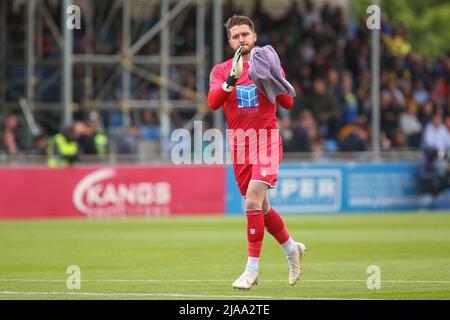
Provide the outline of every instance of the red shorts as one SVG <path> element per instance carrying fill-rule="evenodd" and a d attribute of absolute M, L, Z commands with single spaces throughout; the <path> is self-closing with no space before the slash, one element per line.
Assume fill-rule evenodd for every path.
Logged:
<path fill-rule="evenodd" d="M 268 147 L 267 158 L 250 161 L 251 156 L 246 155 L 244 163 L 239 163 L 234 157 L 233 163 L 235 178 L 241 194 L 244 198 L 247 192 L 248 186 L 251 180 L 259 181 L 266 184 L 271 188 L 275 188 L 278 176 L 278 171 L 282 158 L 282 145 L 281 140 L 275 147 Z"/>

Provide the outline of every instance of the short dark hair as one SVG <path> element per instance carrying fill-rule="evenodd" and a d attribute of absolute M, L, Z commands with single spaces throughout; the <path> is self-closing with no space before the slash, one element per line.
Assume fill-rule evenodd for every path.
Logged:
<path fill-rule="evenodd" d="M 252 20 L 249 17 L 241 15 L 233 15 L 233 16 L 229 18 L 225 24 L 225 25 L 227 32 L 228 38 L 230 38 L 230 29 L 235 26 L 242 25 L 248 25 L 253 32 L 255 32 L 254 24 Z"/>

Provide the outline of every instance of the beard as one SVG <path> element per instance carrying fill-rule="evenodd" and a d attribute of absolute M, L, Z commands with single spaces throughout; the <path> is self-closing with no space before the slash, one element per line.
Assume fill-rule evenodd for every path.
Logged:
<path fill-rule="evenodd" d="M 249 44 L 251 45 L 244 45 L 242 49 L 242 55 L 245 55 L 250 54 L 251 51 L 254 46 L 254 44 Z"/>

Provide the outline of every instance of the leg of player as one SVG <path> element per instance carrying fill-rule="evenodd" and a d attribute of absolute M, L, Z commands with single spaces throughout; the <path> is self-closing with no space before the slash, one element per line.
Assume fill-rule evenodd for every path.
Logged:
<path fill-rule="evenodd" d="M 264 221 L 262 208 L 262 204 L 266 195 L 268 187 L 266 184 L 256 181 L 250 181 L 247 191 L 246 196 L 245 204 L 247 220 L 248 255 L 248 259 L 245 271 L 243 273 L 232 285 L 234 288 L 241 289 L 249 289 L 258 283 L 258 266 L 264 235 Z"/>
<path fill-rule="evenodd" d="M 290 235 L 282 219 L 279 215 L 270 205 L 267 192 L 262 206 L 265 228 L 278 242 L 282 247 L 287 256 L 289 267 L 289 276 L 288 278 L 289 284 L 294 285 L 301 274 L 302 268 L 301 262 L 306 250 L 305 244 L 299 242 L 295 242 Z"/>

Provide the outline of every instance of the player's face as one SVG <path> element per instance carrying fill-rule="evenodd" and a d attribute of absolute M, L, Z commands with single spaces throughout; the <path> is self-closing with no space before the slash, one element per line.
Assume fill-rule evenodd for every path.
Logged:
<path fill-rule="evenodd" d="M 253 32 L 249 26 L 244 24 L 245 25 L 237 25 L 230 28 L 230 33 L 229 44 L 235 52 L 242 45 L 242 55 L 246 55 L 250 53 L 251 50 L 254 46 L 257 39 L 257 35 Z"/>

